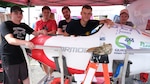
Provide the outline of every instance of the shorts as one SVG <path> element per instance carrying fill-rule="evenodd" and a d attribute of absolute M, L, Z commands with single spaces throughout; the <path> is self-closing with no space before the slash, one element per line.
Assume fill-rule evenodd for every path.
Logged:
<path fill-rule="evenodd" d="M 28 70 L 26 62 L 22 62 L 24 63 L 19 64 L 4 66 L 3 65 L 4 73 L 4 84 L 18 84 L 18 79 L 20 79 L 22 81 L 26 79 L 27 77 L 28 79 Z"/>

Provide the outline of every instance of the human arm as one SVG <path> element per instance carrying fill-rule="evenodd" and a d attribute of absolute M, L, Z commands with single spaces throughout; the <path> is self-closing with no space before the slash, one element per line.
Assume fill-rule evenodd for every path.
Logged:
<path fill-rule="evenodd" d="M 99 24 L 104 24 L 105 22 L 108 26 L 109 27 L 115 24 L 114 23 L 112 20 L 108 19 L 103 19 L 105 20 L 101 20 L 100 19 Z"/>
<path fill-rule="evenodd" d="M 65 26 L 65 30 L 67 25 L 65 20 L 60 20 L 62 21 L 59 21 L 58 25 L 57 34 L 59 34 L 63 35 L 65 31 L 63 29 Z M 64 26 L 64 24 L 65 24 L 65 25 Z"/>
<path fill-rule="evenodd" d="M 13 45 L 19 46 L 20 45 L 25 45 L 32 49 L 33 47 L 34 49 L 34 44 L 30 42 L 24 40 L 26 35 L 27 34 L 31 34 L 35 31 L 34 30 L 24 23 L 22 23 L 19 25 L 16 26 L 18 27 L 14 27 L 14 23 L 12 21 L 9 21 L 2 23 L 0 27 L 1 35 L 4 43 L 6 41 L 8 44 Z M 38 33 L 37 34 L 38 36 Z"/>
<path fill-rule="evenodd" d="M 59 34 L 63 35 L 64 33 L 62 29 L 63 28 L 58 28 L 57 30 L 57 34 Z"/>
<path fill-rule="evenodd" d="M 55 20 L 50 20 L 53 22 L 49 23 L 51 26 L 47 28 L 50 28 L 51 30 L 52 31 L 48 31 L 47 34 L 56 34 L 57 29 L 57 25 Z"/>
<path fill-rule="evenodd" d="M 48 32 L 45 30 L 40 28 L 44 26 L 41 26 L 42 24 L 41 20 L 40 20 L 35 23 L 34 32 L 33 30 L 32 35 L 36 36 L 41 34 L 46 35 L 47 35 Z"/>
<path fill-rule="evenodd" d="M 65 36 L 69 36 L 70 34 L 65 31 L 63 35 Z"/>
<path fill-rule="evenodd" d="M 52 30 L 52 31 L 46 33 L 50 35 L 52 34 L 52 35 L 56 34 L 56 30 Z"/>
<path fill-rule="evenodd" d="M 47 35 L 47 31 L 43 30 L 38 30 L 40 31 L 34 31 L 33 30 L 32 35 L 37 36 L 41 34 L 43 35 Z"/>
<path fill-rule="evenodd" d="M 72 34 L 70 32 L 74 31 L 72 29 L 72 27 L 74 23 L 74 21 L 70 22 L 66 27 L 66 29 L 63 34 L 65 36 L 70 36 Z"/>
<path fill-rule="evenodd" d="M 40 31 L 37 27 L 37 24 L 35 28 L 39 30 L 34 30 L 27 25 L 25 23 L 24 25 L 26 28 L 26 30 L 28 34 L 33 34 L 31 35 L 37 36 L 41 34 L 46 35 L 47 35 L 47 31 L 41 30 Z"/>
<path fill-rule="evenodd" d="M 31 49 L 33 49 L 35 47 L 33 43 L 25 40 L 22 40 L 14 38 L 12 34 L 6 34 L 8 35 L 4 35 L 6 36 L 4 37 L 9 44 L 14 45 L 19 45 L 17 46 L 22 45 L 24 45 L 30 48 Z"/>

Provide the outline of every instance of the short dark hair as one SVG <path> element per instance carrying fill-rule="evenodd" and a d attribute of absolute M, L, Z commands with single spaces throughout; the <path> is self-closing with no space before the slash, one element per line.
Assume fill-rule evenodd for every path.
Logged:
<path fill-rule="evenodd" d="M 46 6 L 45 5 L 42 9 L 42 11 L 45 10 L 50 10 L 51 11 L 50 7 Z"/>
<path fill-rule="evenodd" d="M 64 6 L 62 9 L 62 11 L 66 9 L 70 11 L 70 8 L 68 6 Z"/>
<path fill-rule="evenodd" d="M 83 5 L 82 8 L 83 9 L 84 8 L 93 10 L 91 9 L 93 8 L 89 5 Z"/>
<path fill-rule="evenodd" d="M 12 6 L 10 10 L 10 12 L 14 12 L 19 11 L 23 12 L 23 10 L 18 6 Z"/>

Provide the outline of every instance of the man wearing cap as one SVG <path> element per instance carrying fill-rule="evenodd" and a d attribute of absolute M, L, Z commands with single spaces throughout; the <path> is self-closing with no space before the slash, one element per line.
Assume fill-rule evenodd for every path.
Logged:
<path fill-rule="evenodd" d="M 126 20 L 130 19 L 129 18 L 129 14 L 127 9 L 124 9 L 120 11 L 120 22 L 115 22 L 117 23 L 127 25 L 133 27 L 134 26 L 132 22 Z"/>
<path fill-rule="evenodd" d="M 132 22 L 128 21 L 129 17 L 129 13 L 127 9 L 124 9 L 120 11 L 120 21 L 115 23 L 126 25 L 133 27 L 134 27 L 134 24 Z M 133 78 L 132 80 L 133 76 L 131 76 L 127 78 L 126 77 L 125 84 L 133 84 L 130 82 L 133 82 Z"/>
<path fill-rule="evenodd" d="M 20 45 L 24 45 L 32 49 L 35 47 L 33 43 L 25 40 L 26 33 L 27 34 L 39 35 L 39 34 L 44 32 L 42 31 L 37 31 L 39 32 L 34 31 L 34 30 L 24 23 L 21 23 L 22 17 L 23 19 L 23 13 L 22 15 L 23 10 L 18 6 L 13 6 L 10 11 L 11 19 L 10 21 L 6 21 L 1 24 L 0 27 L 1 34 L 2 40 L 0 50 L 1 48 L 1 53 L 2 62 L 4 73 L 4 84 L 18 84 L 18 79 L 24 82 L 22 83 L 25 84 L 30 84 L 29 82 L 28 71 L 26 62 L 22 49 L 21 50 Z"/>

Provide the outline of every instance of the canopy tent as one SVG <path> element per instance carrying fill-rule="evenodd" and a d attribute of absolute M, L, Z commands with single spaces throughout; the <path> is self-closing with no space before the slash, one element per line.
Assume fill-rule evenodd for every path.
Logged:
<path fill-rule="evenodd" d="M 31 6 L 41 6 L 45 5 L 50 6 L 62 6 L 66 5 L 71 6 L 81 6 L 85 4 L 87 4 L 93 6 L 101 6 L 116 5 L 126 5 L 131 3 L 135 1 L 138 1 L 136 0 L 1 0 L 4 1 L 9 2 L 22 5 Z"/>
<path fill-rule="evenodd" d="M 0 0 L 0 7 L 4 8 L 9 7 L 16 5 L 20 6 L 21 7 L 28 7 L 24 5 L 20 5 L 13 3 L 7 2 Z"/>

